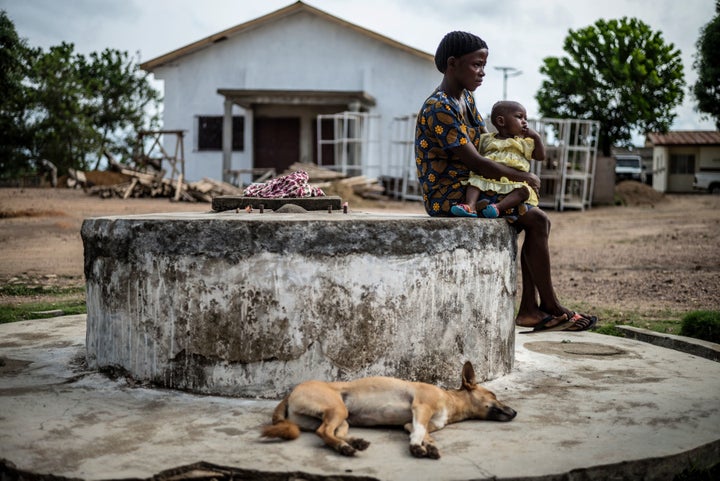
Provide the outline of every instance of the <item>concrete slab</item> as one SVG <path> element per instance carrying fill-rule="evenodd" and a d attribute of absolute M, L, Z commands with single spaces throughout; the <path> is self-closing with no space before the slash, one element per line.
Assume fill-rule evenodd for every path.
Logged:
<path fill-rule="evenodd" d="M 623 331 L 625 337 L 684 352 L 709 359 L 715 361 L 720 361 L 720 344 L 715 343 L 683 336 L 668 334 L 630 326 L 616 326 L 619 330 Z"/>
<path fill-rule="evenodd" d="M 21 472 L 87 479 L 149 478 L 162 472 L 160 479 L 199 478 L 240 479 L 289 479 L 475 480 L 492 479 L 669 479 L 689 466 L 708 466 L 720 462 L 720 363 L 642 342 L 590 333 L 545 333 L 516 336 L 516 366 L 511 374 L 484 384 L 520 413 L 509 423 L 470 421 L 448 426 L 435 436 L 443 456 L 439 461 L 412 458 L 408 450 L 406 433 L 393 429 L 351 429 L 354 434 L 372 441 L 369 449 L 353 458 L 345 458 L 322 446 L 317 436 L 308 432 L 293 442 L 265 442 L 258 437 L 259 426 L 269 421 L 275 401 L 194 395 L 177 391 L 154 389 L 121 377 L 115 379 L 84 368 L 85 316 L 62 317 L 0 325 L 0 442 L 0 477 L 7 478 Z"/>
<path fill-rule="evenodd" d="M 266 198 L 235 196 L 217 196 L 212 199 L 212 211 L 219 212 L 238 209 L 244 209 L 249 206 L 255 209 L 259 209 L 275 210 L 279 209 L 288 204 L 297 206 L 307 211 L 324 210 L 330 209 L 336 211 L 342 210 L 342 199 L 338 196 L 308 197 L 302 198 Z"/>

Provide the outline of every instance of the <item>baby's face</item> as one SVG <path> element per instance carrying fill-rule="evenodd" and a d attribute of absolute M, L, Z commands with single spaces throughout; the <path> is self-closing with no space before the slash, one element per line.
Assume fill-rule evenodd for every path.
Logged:
<path fill-rule="evenodd" d="M 526 134 L 528 127 L 526 110 L 520 105 L 509 110 L 503 114 L 504 122 L 503 130 L 505 135 L 510 137 L 515 136 L 521 136 Z"/>

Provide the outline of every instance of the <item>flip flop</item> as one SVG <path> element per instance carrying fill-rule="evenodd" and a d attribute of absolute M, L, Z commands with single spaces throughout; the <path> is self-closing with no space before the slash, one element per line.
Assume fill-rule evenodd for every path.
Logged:
<path fill-rule="evenodd" d="M 521 331 L 520 334 L 531 334 L 541 332 L 562 331 L 574 325 L 574 322 L 570 319 L 568 314 L 563 314 L 559 316 L 555 316 L 549 315 L 542 319 L 537 325 L 533 326 L 533 329 L 528 331 Z M 554 320 L 562 320 L 555 325 L 548 326 L 549 323 Z"/>
<path fill-rule="evenodd" d="M 461 217 L 477 217 L 477 213 L 471 210 L 467 204 L 456 204 L 451 207 L 451 213 L 456 216 Z"/>
<path fill-rule="evenodd" d="M 597 324 L 598 318 L 595 316 L 589 316 L 584 314 L 578 313 L 574 313 L 570 320 L 573 324 L 564 330 L 570 332 L 579 332 L 589 330 L 593 328 Z"/>

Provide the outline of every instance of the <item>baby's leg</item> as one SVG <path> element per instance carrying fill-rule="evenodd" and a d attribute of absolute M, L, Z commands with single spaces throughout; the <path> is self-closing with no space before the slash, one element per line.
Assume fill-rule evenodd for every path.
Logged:
<path fill-rule="evenodd" d="M 468 185 L 466 189 L 466 204 L 474 211 L 477 203 L 479 199 L 480 191 L 478 188 L 471 185 Z"/>
<path fill-rule="evenodd" d="M 472 185 L 468 185 L 466 189 L 466 204 L 457 204 L 451 207 L 451 212 L 452 214 L 459 217 L 477 217 L 476 207 L 480 194 L 480 190 Z"/>
<path fill-rule="evenodd" d="M 518 205 L 526 201 L 529 197 L 529 188 L 525 186 L 514 189 L 496 204 L 490 204 L 481 211 L 481 216 L 488 218 L 495 218 L 499 217 L 501 213 Z"/>

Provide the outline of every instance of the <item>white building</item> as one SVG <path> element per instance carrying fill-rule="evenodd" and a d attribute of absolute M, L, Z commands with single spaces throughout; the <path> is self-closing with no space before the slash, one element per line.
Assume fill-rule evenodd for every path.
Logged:
<path fill-rule="evenodd" d="M 665 134 L 659 133 L 648 133 L 646 137 L 646 148 L 652 148 L 653 156 L 653 172 L 652 185 L 654 189 L 660 192 L 679 193 L 693 191 L 693 177 L 698 172 L 705 171 L 720 172 L 720 131 L 671 131 Z"/>
<path fill-rule="evenodd" d="M 229 180 L 228 171 L 273 167 L 280 173 L 295 162 L 316 163 L 320 153 L 322 165 L 350 164 L 363 174 L 372 177 L 388 174 L 387 170 L 392 163 L 412 164 L 412 138 L 415 115 L 425 99 L 440 82 L 442 76 L 435 68 L 433 56 L 353 24 L 299 1 L 272 13 L 228 29 L 141 64 L 142 68 L 164 82 L 163 130 L 184 130 L 185 179 L 192 181 L 206 177 Z M 174 148 L 175 139 L 165 138 L 164 143 L 167 150 Z M 318 153 L 318 124 L 323 142 Z M 402 148 L 396 148 L 396 139 L 402 139 Z M 357 143 L 364 145 L 360 154 L 357 150 Z"/>

